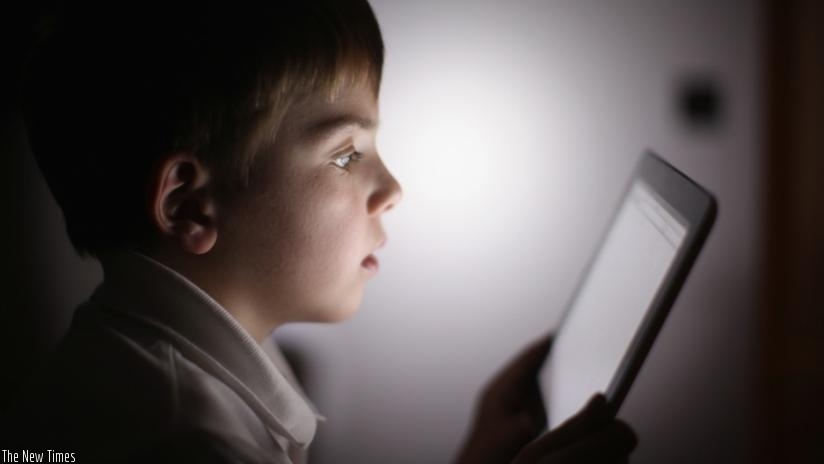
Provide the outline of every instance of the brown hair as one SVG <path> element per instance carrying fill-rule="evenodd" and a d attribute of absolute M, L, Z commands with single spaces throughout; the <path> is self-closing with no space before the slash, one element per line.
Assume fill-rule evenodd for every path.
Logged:
<path fill-rule="evenodd" d="M 305 96 L 321 93 L 332 95 L 343 86 L 362 81 L 372 85 L 376 94 L 380 84 L 384 49 L 379 27 L 367 0 L 271 0 L 267 2 L 237 0 L 224 2 L 75 2 L 59 14 L 48 37 L 33 53 L 24 84 L 24 109 L 31 148 L 53 194 L 64 213 L 68 235 L 79 253 L 95 255 L 130 246 L 148 246 L 151 235 L 146 203 L 150 172 L 158 161 L 172 153 L 184 151 L 194 154 L 221 176 L 221 185 L 228 193 L 246 189 L 260 147 L 273 139 L 285 110 Z"/>

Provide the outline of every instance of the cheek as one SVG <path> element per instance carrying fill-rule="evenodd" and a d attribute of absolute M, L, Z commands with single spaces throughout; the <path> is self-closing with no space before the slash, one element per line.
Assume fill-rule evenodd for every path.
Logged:
<path fill-rule="evenodd" d="M 359 306 L 365 281 L 360 265 L 362 260 L 368 253 L 368 219 L 365 208 L 355 192 L 322 190 L 305 196 L 301 202 L 294 202 L 289 217 L 290 228 L 286 234 L 288 249 L 282 250 L 286 265 L 274 277 L 284 293 L 289 295 L 286 304 L 295 312 L 294 319 L 329 322 L 344 319 Z"/>
<path fill-rule="evenodd" d="M 359 265 L 359 255 L 363 254 L 366 246 L 367 224 L 365 206 L 361 205 L 361 197 L 352 189 L 346 189 L 332 183 L 332 185 L 313 185 L 301 190 L 289 203 L 289 207 L 282 218 L 284 223 L 280 231 L 283 235 L 285 247 L 280 253 L 288 264 L 290 273 L 301 282 L 310 283 L 317 286 L 332 285 L 341 272 L 350 267 Z"/>
<path fill-rule="evenodd" d="M 304 224 L 305 251 L 310 253 L 323 264 L 333 265 L 334 261 L 345 257 L 350 254 L 360 253 L 363 245 L 362 240 L 365 232 L 364 227 L 366 223 L 364 215 L 355 195 L 340 194 L 335 196 L 325 198 L 320 202 L 311 207 L 311 213 L 304 216 L 307 220 Z"/>
<path fill-rule="evenodd" d="M 237 207 L 223 226 L 226 233 L 222 252 L 228 265 L 227 273 L 261 310 L 289 313 L 286 319 L 324 321 L 339 320 L 356 309 L 362 296 L 365 277 L 361 262 L 371 251 L 377 237 L 374 223 L 367 211 L 367 191 L 355 176 L 339 176 L 337 172 L 320 171 L 314 175 L 305 170 L 291 169 L 297 173 L 290 178 L 269 178 L 260 193 Z"/>

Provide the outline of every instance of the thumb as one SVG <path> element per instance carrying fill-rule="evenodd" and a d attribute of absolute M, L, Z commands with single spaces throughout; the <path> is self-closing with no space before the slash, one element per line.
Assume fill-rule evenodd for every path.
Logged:
<path fill-rule="evenodd" d="M 606 400 L 603 394 L 598 393 L 591 398 L 582 410 L 551 431 L 545 434 L 525 447 L 514 460 L 512 464 L 531 464 L 552 451 L 561 449 L 576 441 L 582 436 L 605 425 L 610 420 Z"/>

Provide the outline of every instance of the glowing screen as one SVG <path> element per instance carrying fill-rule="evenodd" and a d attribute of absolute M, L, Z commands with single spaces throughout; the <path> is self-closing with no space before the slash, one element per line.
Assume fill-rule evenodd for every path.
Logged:
<path fill-rule="evenodd" d="M 685 223 L 677 218 L 671 208 L 640 180 L 634 183 L 574 300 L 552 349 L 551 357 L 541 376 L 544 401 L 549 406 L 549 427 L 554 427 L 576 413 L 594 393 L 606 391 L 632 340 L 678 252 L 686 235 Z"/>

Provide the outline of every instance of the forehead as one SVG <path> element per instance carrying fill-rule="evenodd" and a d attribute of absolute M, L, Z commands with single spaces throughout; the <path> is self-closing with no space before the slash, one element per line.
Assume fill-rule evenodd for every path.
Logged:
<path fill-rule="evenodd" d="M 325 137 L 334 132 L 358 128 L 368 130 L 375 130 L 378 124 L 378 118 L 379 114 L 377 96 L 371 86 L 348 86 L 338 91 L 334 96 L 314 95 L 300 99 L 291 105 L 285 116 L 282 128 L 292 136 L 307 141 Z"/>

